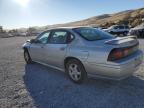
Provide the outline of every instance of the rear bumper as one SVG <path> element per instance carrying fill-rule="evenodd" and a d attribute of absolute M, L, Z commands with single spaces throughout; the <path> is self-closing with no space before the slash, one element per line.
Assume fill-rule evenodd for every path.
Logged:
<path fill-rule="evenodd" d="M 103 64 L 91 63 L 93 64 L 89 63 L 86 66 L 86 71 L 87 71 L 89 76 L 93 77 L 97 77 L 110 79 L 119 80 L 124 79 L 130 76 L 136 71 L 139 69 L 141 62 L 142 64 L 143 59 L 143 55 L 142 51 L 138 51 L 138 52 L 128 57 L 118 61 L 113 64 L 111 63 Z"/>

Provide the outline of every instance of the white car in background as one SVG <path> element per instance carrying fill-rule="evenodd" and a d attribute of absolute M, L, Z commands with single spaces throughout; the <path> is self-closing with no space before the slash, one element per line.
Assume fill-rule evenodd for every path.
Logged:
<path fill-rule="evenodd" d="M 105 31 L 111 34 L 116 35 L 121 35 L 126 36 L 128 33 L 130 29 L 129 26 L 125 25 L 114 25 L 112 26 L 107 29 L 102 29 Z"/>
<path fill-rule="evenodd" d="M 128 34 L 129 35 L 134 35 L 138 37 L 139 38 L 144 38 L 144 23 L 142 23 L 142 24 L 135 27 L 131 29 L 130 30 Z"/>

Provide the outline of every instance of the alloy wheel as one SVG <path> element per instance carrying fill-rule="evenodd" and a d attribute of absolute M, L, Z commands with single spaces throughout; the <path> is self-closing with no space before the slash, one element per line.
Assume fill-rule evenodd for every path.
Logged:
<path fill-rule="evenodd" d="M 81 77 L 81 71 L 78 65 L 76 64 L 70 64 L 68 68 L 68 71 L 70 76 L 73 80 L 78 81 Z"/>

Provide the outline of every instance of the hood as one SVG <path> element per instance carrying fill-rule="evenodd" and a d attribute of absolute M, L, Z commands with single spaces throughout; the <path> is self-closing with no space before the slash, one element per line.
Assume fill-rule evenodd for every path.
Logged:
<path fill-rule="evenodd" d="M 107 31 L 106 32 L 110 30 L 109 28 L 107 29 L 103 29 L 103 31 Z"/>

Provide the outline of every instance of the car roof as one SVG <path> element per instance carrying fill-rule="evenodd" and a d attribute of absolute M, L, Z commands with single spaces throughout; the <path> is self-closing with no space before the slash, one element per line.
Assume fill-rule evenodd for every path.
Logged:
<path fill-rule="evenodd" d="M 61 29 L 66 30 L 70 30 L 78 28 L 88 27 L 92 28 L 94 27 L 86 26 L 75 26 L 71 27 L 61 27 L 51 28 L 47 30 L 54 30 Z"/>

